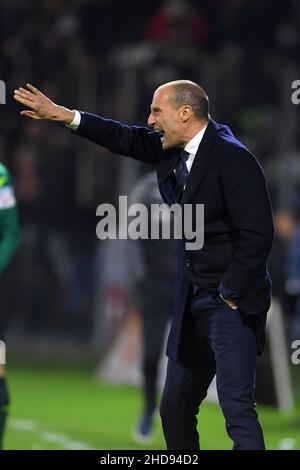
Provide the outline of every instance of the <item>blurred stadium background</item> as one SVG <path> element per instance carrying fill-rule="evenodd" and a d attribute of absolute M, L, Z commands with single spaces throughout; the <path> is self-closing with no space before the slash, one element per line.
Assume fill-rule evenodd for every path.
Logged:
<path fill-rule="evenodd" d="M 300 248 L 299 225 L 300 205 L 299 108 L 291 102 L 292 81 L 299 79 L 300 28 L 300 3 L 296 0 L 209 0 L 172 0 L 144 2 L 133 0 L 1 0 L 0 27 L 1 50 L 0 77 L 7 86 L 7 104 L 0 106 L 0 156 L 13 174 L 22 223 L 22 242 L 13 266 L 13 279 L 2 300 L 9 322 L 7 334 L 8 362 L 7 366 L 12 402 L 5 447 L 9 449 L 58 449 L 63 448 L 130 449 L 141 448 L 131 440 L 131 431 L 141 407 L 139 364 L 140 359 L 139 310 L 134 294 L 132 260 L 125 242 L 99 241 L 96 237 L 96 207 L 103 202 L 117 204 L 119 195 L 128 194 L 139 177 L 149 170 L 147 166 L 113 155 L 108 151 L 76 137 L 63 127 L 26 120 L 19 116 L 19 108 L 12 100 L 13 89 L 30 81 L 57 102 L 71 108 L 86 110 L 131 123 L 145 124 L 153 90 L 163 82 L 179 78 L 188 78 L 202 84 L 211 98 L 211 113 L 219 122 L 226 122 L 259 159 L 267 175 L 274 209 L 277 235 L 270 263 L 274 286 L 274 299 L 267 352 L 258 369 L 258 400 L 268 448 L 300 449 L 300 367 L 291 363 L 292 341 L 300 338 Z M 201 422 L 203 449 L 228 449 L 232 446 L 227 438 L 219 406 L 211 402 L 203 407 Z M 165 448 L 158 418 L 157 436 L 151 448 Z"/>

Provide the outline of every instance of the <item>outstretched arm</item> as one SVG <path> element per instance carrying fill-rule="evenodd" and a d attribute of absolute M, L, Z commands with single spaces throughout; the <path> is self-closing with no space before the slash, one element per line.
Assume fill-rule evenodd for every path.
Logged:
<path fill-rule="evenodd" d="M 160 139 L 161 135 L 157 132 L 145 127 L 132 126 L 128 126 L 119 122 L 89 113 L 80 113 L 80 122 L 79 127 L 75 130 L 77 134 L 111 150 L 112 152 L 131 157 L 148 163 L 155 164 L 161 159 L 162 148 Z M 26 107 L 28 109 L 21 111 L 21 115 L 36 120 L 47 120 L 59 122 L 69 126 L 75 118 L 75 111 L 66 108 L 57 104 L 52 101 L 31 84 L 26 84 L 27 89 L 20 87 L 14 91 L 14 99 Z"/>

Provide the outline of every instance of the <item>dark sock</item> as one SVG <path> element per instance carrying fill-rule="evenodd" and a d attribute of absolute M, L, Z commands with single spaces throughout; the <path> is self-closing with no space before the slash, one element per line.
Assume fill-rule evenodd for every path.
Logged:
<path fill-rule="evenodd" d="M 7 416 L 7 407 L 9 404 L 9 395 L 7 387 L 7 385 L 5 377 L 0 377 L 0 449 L 2 449 L 4 431 L 5 427 L 5 424 Z"/>
<path fill-rule="evenodd" d="M 157 358 L 150 360 L 145 359 L 143 364 L 144 384 L 143 383 L 145 406 L 145 410 L 147 414 L 152 414 L 156 408 L 157 383 L 158 367 L 159 358 Z"/>

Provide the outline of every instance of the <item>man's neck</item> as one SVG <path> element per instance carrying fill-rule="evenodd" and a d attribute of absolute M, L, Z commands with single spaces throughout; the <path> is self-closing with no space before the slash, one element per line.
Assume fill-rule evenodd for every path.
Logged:
<path fill-rule="evenodd" d="M 186 131 L 183 142 L 183 148 L 204 128 L 206 127 L 209 121 L 207 120 L 203 121 L 198 121 L 191 125 Z"/>

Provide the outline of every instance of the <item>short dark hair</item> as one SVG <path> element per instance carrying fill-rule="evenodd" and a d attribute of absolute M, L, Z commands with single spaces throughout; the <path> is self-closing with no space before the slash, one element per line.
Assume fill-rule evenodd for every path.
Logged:
<path fill-rule="evenodd" d="M 194 82 L 187 80 L 176 80 L 165 85 L 173 86 L 172 87 L 174 91 L 170 99 L 173 103 L 175 107 L 179 108 L 180 106 L 187 105 L 191 106 L 195 116 L 198 119 L 209 119 L 209 99 L 204 89 L 199 85 Z"/>

